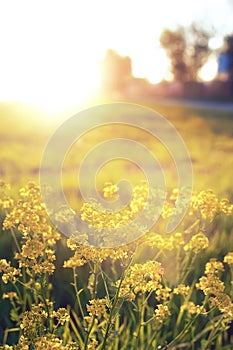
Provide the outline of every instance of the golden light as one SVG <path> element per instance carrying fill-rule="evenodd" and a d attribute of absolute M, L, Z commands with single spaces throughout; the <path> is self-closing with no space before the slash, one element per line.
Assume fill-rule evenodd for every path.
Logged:
<path fill-rule="evenodd" d="M 16 8 L 5 5 L 5 16 L 0 16 L 0 21 L 6 35 L 2 44 L 3 50 L 0 69 L 1 73 L 0 96 L 1 101 L 18 101 L 37 105 L 48 115 L 54 115 L 74 106 L 81 104 L 94 93 L 100 82 L 99 60 L 101 59 L 102 50 L 96 50 L 97 46 L 91 44 L 91 28 L 86 25 L 84 16 L 77 21 L 78 6 L 74 8 L 77 12 L 67 12 L 65 7 L 58 3 L 51 2 L 46 8 L 47 12 L 45 12 L 45 6 L 34 5 L 27 2 L 27 12 L 23 12 L 20 4 L 16 4 Z M 82 31 L 86 26 L 87 32 Z M 8 22 L 11 17 L 12 23 Z"/>
<path fill-rule="evenodd" d="M 167 73 L 169 65 L 169 62 L 165 52 L 160 48 L 155 49 L 150 51 L 152 52 L 147 53 L 139 51 L 134 61 L 133 68 L 133 75 L 139 77 L 147 77 L 148 81 L 153 84 L 158 83 L 163 80 Z"/>
<path fill-rule="evenodd" d="M 181 22 L 189 20 L 187 13 L 190 5 L 182 0 L 177 0 L 180 5 L 171 2 L 165 1 L 159 5 L 153 0 L 149 0 L 145 2 L 125 1 L 121 0 L 117 2 L 105 0 L 93 1 L 82 1 L 72 0 L 68 2 L 56 0 L 32 2 L 28 0 L 16 1 L 0 2 L 0 29 L 1 41 L 0 76 L 0 101 L 17 101 L 37 104 L 48 114 L 55 114 L 84 103 L 89 97 L 94 95 L 100 82 L 100 61 L 104 58 L 107 48 L 115 50 L 121 55 L 126 55 L 132 58 L 133 74 L 137 77 L 148 79 L 151 83 L 156 83 L 163 79 L 167 72 L 168 62 L 166 55 L 158 46 L 160 33 L 164 27 L 176 24 L 174 17 L 175 10 L 185 6 L 185 10 L 179 12 Z M 204 67 L 200 74 L 203 79 L 212 79 L 216 66 L 213 62 Z M 198 7 L 202 4 L 200 0 Z"/>
<path fill-rule="evenodd" d="M 218 68 L 218 66 L 216 58 L 212 57 L 214 58 L 210 58 L 210 59 L 201 69 L 199 73 L 199 77 L 204 81 L 209 81 L 213 80 L 216 76 Z"/>

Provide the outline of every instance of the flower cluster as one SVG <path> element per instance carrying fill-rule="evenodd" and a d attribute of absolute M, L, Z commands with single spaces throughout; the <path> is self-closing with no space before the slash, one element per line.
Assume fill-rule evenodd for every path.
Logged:
<path fill-rule="evenodd" d="M 53 263 L 55 259 L 55 252 L 54 248 L 57 240 L 60 238 L 60 234 L 54 230 L 48 222 L 44 206 L 42 203 L 39 188 L 38 186 L 31 182 L 25 187 L 20 190 L 20 198 L 8 214 L 7 214 L 2 227 L 6 230 L 14 229 L 15 228 L 23 234 L 23 242 L 21 251 L 16 253 L 15 257 L 19 262 L 19 267 L 29 270 L 33 270 L 37 274 L 42 274 L 46 272 L 49 274 L 53 273 L 55 268 Z"/>
<path fill-rule="evenodd" d="M 205 219 L 212 221 L 216 215 L 222 212 L 223 213 L 227 215 L 229 215 L 232 213 L 233 207 L 229 202 L 228 199 L 223 199 L 219 200 L 212 190 L 208 190 L 206 191 L 202 191 L 199 193 L 194 193 L 192 197 L 191 206 L 195 211 L 199 211 L 201 215 L 202 218 Z"/>
<path fill-rule="evenodd" d="M 156 248 L 162 251 L 163 250 L 173 250 L 173 249 L 182 247 L 185 243 L 184 237 L 183 233 L 179 232 L 176 232 L 172 234 L 168 235 L 162 235 L 158 233 L 151 232 L 143 237 L 142 238 L 142 243 L 147 246 Z"/>
<path fill-rule="evenodd" d="M 113 184 L 109 182 L 107 183 L 106 183 L 103 189 L 103 194 L 104 198 L 111 200 L 113 200 L 117 198 L 119 189 L 118 190 L 118 186 L 115 184 Z"/>
<path fill-rule="evenodd" d="M 182 311 L 187 311 L 190 315 L 203 313 L 203 315 L 206 311 L 206 310 L 203 305 L 195 305 L 195 303 L 191 301 L 188 301 L 181 305 L 181 311 L 184 312 Z"/>
<path fill-rule="evenodd" d="M 64 325 L 64 324 L 70 320 L 70 316 L 67 310 L 68 309 L 63 308 L 59 308 L 57 311 L 53 311 L 52 315 L 51 316 L 51 317 L 56 319 L 58 324 Z"/>
<path fill-rule="evenodd" d="M 213 307 L 218 307 L 219 311 L 223 313 L 225 317 L 233 319 L 233 304 L 229 296 L 224 292 L 225 288 L 225 284 L 220 278 L 221 274 L 224 270 L 223 263 L 215 259 L 211 259 L 205 266 L 205 276 L 202 276 L 196 286 L 198 289 L 202 290 L 205 295 L 209 296 L 210 305 Z"/>
<path fill-rule="evenodd" d="M 17 278 L 19 277 L 21 273 L 20 269 L 14 268 L 16 267 L 11 266 L 11 262 L 9 262 L 5 259 L 1 259 L 0 262 L 0 272 L 4 274 L 2 276 L 2 280 L 6 285 L 9 281 L 12 282 L 16 282 Z"/>
<path fill-rule="evenodd" d="M 167 305 L 161 304 L 159 304 L 155 310 L 155 316 L 156 320 L 160 323 L 163 323 L 166 318 L 170 315 L 171 315 L 171 313 Z"/>
<path fill-rule="evenodd" d="M 118 228 L 125 225 L 133 220 L 137 214 L 141 212 L 145 205 L 148 195 L 148 188 L 144 185 L 134 186 L 133 192 L 133 196 L 131 202 L 126 206 L 121 209 L 117 210 L 112 210 L 104 208 L 101 204 L 93 201 L 87 202 L 84 203 L 81 209 L 81 219 L 86 222 L 91 226 L 98 228 Z M 104 187 L 104 197 L 109 199 L 112 198 L 112 195 L 117 193 L 117 187 L 113 184 Z"/>
<path fill-rule="evenodd" d="M 58 338 L 53 334 L 47 334 L 49 335 L 38 337 L 35 341 L 33 347 L 34 349 L 39 350 L 79 350 L 79 348 L 76 343 L 72 342 L 72 343 L 65 345 L 64 346 L 62 340 Z M 19 344 L 15 346 L 11 346 L 5 345 L 4 347 L 0 347 L 1 350 L 30 350 L 31 346 L 27 340 L 22 336 L 21 335 L 19 342 Z"/>
<path fill-rule="evenodd" d="M 89 316 L 86 317 L 86 319 L 89 323 L 91 322 L 93 317 L 100 319 L 103 315 L 105 315 L 107 310 L 106 307 L 106 299 L 93 299 L 89 301 L 89 305 L 87 305 L 87 309 Z"/>
<path fill-rule="evenodd" d="M 233 305 L 230 295 L 230 287 L 221 279 L 223 273 L 232 272 L 233 252 L 226 253 L 223 262 L 213 259 L 206 262 L 204 275 L 199 278 L 198 283 L 187 284 L 192 271 L 188 265 L 197 259 L 196 254 L 201 252 L 209 246 L 208 237 L 204 233 L 209 222 L 219 213 L 229 214 L 233 208 L 226 199 L 220 200 L 209 190 L 193 194 L 189 210 L 188 221 L 195 213 L 195 221 L 191 226 L 181 223 L 178 233 L 164 234 L 162 218 L 168 219 L 174 212 L 174 205 L 178 213 L 186 203 L 188 189 L 183 189 L 178 201 L 179 190 L 175 189 L 164 204 L 160 219 L 156 228 L 157 233 L 149 232 L 126 245 L 120 245 L 115 248 L 96 248 L 91 243 L 93 228 L 108 228 L 111 233 L 129 223 L 147 206 L 146 214 L 156 216 L 161 208 L 159 198 L 163 201 L 165 196 L 159 188 L 149 193 L 146 183 L 142 183 L 133 189 L 131 202 L 115 211 L 107 210 L 96 202 L 84 203 L 81 210 L 82 219 L 88 224 L 88 232 L 71 232 L 66 245 L 74 254 L 65 261 L 63 267 L 72 269 L 73 275 L 74 299 L 70 301 L 74 308 L 66 307 L 55 309 L 50 295 L 52 276 L 55 268 L 55 248 L 60 235 L 48 222 L 44 206 L 41 200 L 39 188 L 32 182 L 20 190 L 20 199 L 14 202 L 7 194 L 8 187 L 0 181 L 0 191 L 2 195 L 0 205 L 6 214 L 2 227 L 10 232 L 16 244 L 17 251 L 14 262 L 9 262 L 5 259 L 0 259 L 0 270 L 4 284 L 11 282 L 13 290 L 4 285 L 3 302 L 11 303 L 12 310 L 9 321 L 18 333 L 18 344 L 13 346 L 3 345 L 2 350 L 56 349 L 65 350 L 126 348 L 128 340 L 130 348 L 143 349 L 147 343 L 154 347 L 179 347 L 177 340 L 185 344 L 196 344 L 194 338 L 198 343 L 200 327 L 195 322 L 201 313 L 206 315 L 202 318 L 204 335 L 208 333 L 216 314 L 226 324 L 233 319 Z M 119 189 L 115 184 L 107 183 L 103 191 L 103 197 L 110 201 L 118 200 Z M 58 221 L 65 222 L 70 212 L 65 206 L 55 215 Z M 160 259 L 165 267 L 174 266 L 175 276 L 165 275 Z M 123 234 L 133 238 L 135 228 L 131 224 L 132 232 L 127 229 Z M 149 195 L 158 199 L 152 205 L 147 205 Z M 174 320 L 178 328 L 173 333 Z M 8 340 L 8 328 L 3 338 Z M 151 260 L 141 263 L 143 257 Z M 169 327 L 169 335 L 164 334 Z M 217 335 L 222 332 L 223 326 L 219 323 L 222 328 Z"/>
<path fill-rule="evenodd" d="M 224 317 L 228 318 L 231 320 L 233 320 L 233 304 L 231 299 L 230 296 L 224 293 L 220 293 L 219 295 L 210 298 L 210 303 L 212 307 L 216 307 L 218 308 L 220 312 L 224 314 Z"/>
<path fill-rule="evenodd" d="M 175 294 L 179 294 L 185 296 L 187 296 L 189 294 L 190 290 L 190 286 L 182 284 L 178 285 L 178 286 L 174 288 L 173 293 Z"/>
<path fill-rule="evenodd" d="M 159 262 L 155 261 L 149 261 L 143 264 L 134 264 L 128 268 L 127 273 L 125 277 L 121 283 L 120 294 L 122 297 L 126 297 L 130 300 L 135 299 L 137 293 L 141 292 L 142 293 L 154 291 L 160 287 L 160 283 L 163 273 L 164 275 L 164 270 Z M 120 286 L 120 281 L 117 281 L 117 286 Z"/>
<path fill-rule="evenodd" d="M 71 250 L 75 250 L 74 255 L 64 262 L 64 268 L 74 268 L 82 266 L 89 261 L 92 261 L 100 263 L 109 258 L 113 261 L 118 260 L 125 260 L 133 254 L 129 246 L 125 245 L 125 246 L 118 247 L 114 249 L 112 248 L 98 248 L 86 245 L 82 246 L 75 243 L 74 240 L 71 244 L 69 239 L 66 244 L 73 249 Z"/>
<path fill-rule="evenodd" d="M 205 274 L 207 276 L 203 276 L 199 279 L 199 283 L 196 284 L 197 288 L 203 291 L 205 295 L 218 295 L 223 292 L 225 287 L 224 283 L 220 280 L 220 274 L 223 270 L 223 264 L 215 259 L 211 259 L 206 265 Z"/>
<path fill-rule="evenodd" d="M 192 251 L 197 254 L 198 253 L 202 250 L 206 249 L 209 245 L 209 242 L 208 237 L 206 237 L 204 233 L 200 232 L 196 234 L 195 234 L 188 243 L 184 246 L 184 250 L 187 251 Z"/>
<path fill-rule="evenodd" d="M 233 252 L 229 252 L 225 255 L 224 260 L 224 262 L 230 265 L 233 265 Z"/>
<path fill-rule="evenodd" d="M 156 296 L 156 300 L 161 301 L 161 300 L 165 301 L 170 299 L 171 297 L 171 295 L 172 289 L 166 286 L 166 287 L 161 286 L 163 285 L 158 285 L 158 287 L 155 292 Z"/>
<path fill-rule="evenodd" d="M 46 335 L 51 320 L 56 327 L 59 325 L 63 325 L 70 320 L 70 316 L 68 312 L 65 308 L 60 308 L 56 311 L 53 310 L 53 304 L 50 300 L 45 300 L 45 303 L 40 302 L 38 305 L 32 305 L 30 310 L 23 313 L 22 321 L 20 325 L 22 331 L 22 335 L 21 342 L 22 340 L 30 346 L 34 344 L 36 348 L 42 349 L 42 344 L 44 344 L 46 350 L 46 346 L 51 346 L 52 350 L 53 349 L 52 345 L 54 345 L 54 349 L 63 349 L 62 344 L 62 341 L 54 336 L 52 337 Z M 71 348 L 65 347 L 64 349 L 69 349 Z M 57 346 L 60 345 L 60 348 Z"/>
<path fill-rule="evenodd" d="M 49 335 L 37 338 L 35 342 L 35 349 L 40 350 L 79 350 L 79 348 L 76 343 L 71 344 L 63 345 L 62 340 L 56 337 L 52 334 Z"/>
<path fill-rule="evenodd" d="M 2 180 L 0 180 L 0 192 L 1 196 L 0 201 L 0 208 L 7 210 L 13 207 L 14 203 L 14 201 L 7 193 L 10 188 L 9 184 L 6 183 Z"/>

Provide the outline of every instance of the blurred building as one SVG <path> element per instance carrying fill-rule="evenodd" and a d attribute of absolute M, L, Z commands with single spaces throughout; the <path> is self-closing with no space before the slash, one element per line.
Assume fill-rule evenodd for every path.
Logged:
<path fill-rule="evenodd" d="M 233 36 L 231 35 L 232 36 L 227 36 L 224 41 L 224 45 L 222 50 L 219 55 L 218 60 L 218 79 L 222 80 L 223 81 L 233 81 Z"/>
<path fill-rule="evenodd" d="M 233 80 L 233 54 L 229 52 L 223 52 L 219 54 L 218 63 L 218 78 L 222 80 Z"/>

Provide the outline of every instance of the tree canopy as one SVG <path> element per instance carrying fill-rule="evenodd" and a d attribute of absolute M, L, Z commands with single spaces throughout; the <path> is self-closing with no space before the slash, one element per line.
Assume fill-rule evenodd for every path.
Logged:
<path fill-rule="evenodd" d="M 171 71 L 173 75 L 174 80 L 179 81 L 185 81 L 198 80 L 198 73 L 201 67 L 205 64 L 209 57 L 211 53 L 211 49 L 209 47 L 209 40 L 212 36 L 214 34 L 202 28 L 195 24 L 191 24 L 188 28 L 180 27 L 173 31 L 169 29 L 164 29 L 161 35 L 160 40 L 161 45 L 165 50 L 170 61 L 171 67 Z"/>

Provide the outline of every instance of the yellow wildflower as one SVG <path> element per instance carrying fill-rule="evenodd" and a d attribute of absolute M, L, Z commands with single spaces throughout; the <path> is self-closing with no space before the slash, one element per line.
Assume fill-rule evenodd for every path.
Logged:
<path fill-rule="evenodd" d="M 155 312 L 156 320 L 160 323 L 164 322 L 165 318 L 171 315 L 171 313 L 167 305 L 159 304 L 155 310 Z"/>
<path fill-rule="evenodd" d="M 2 279 L 2 280 L 6 285 L 9 281 L 11 282 L 15 282 L 17 279 L 19 275 L 20 277 L 21 272 L 20 270 L 16 268 L 11 266 L 11 262 L 9 262 L 5 259 L 1 259 L 0 262 L 0 272 L 3 272 Z"/>
<path fill-rule="evenodd" d="M 223 213 L 227 215 L 231 214 L 233 209 L 233 205 L 229 203 L 229 200 L 224 198 L 219 201 L 215 194 L 214 194 L 212 190 L 209 190 L 205 191 L 201 191 L 201 192 L 197 194 L 193 194 L 191 203 L 191 207 L 192 209 L 200 211 L 200 213 L 203 219 L 207 219 L 211 221 L 212 221 L 216 215 L 222 212 Z"/>
<path fill-rule="evenodd" d="M 208 262 L 206 263 L 205 270 L 205 274 L 208 275 L 214 274 L 218 275 L 222 272 L 224 271 L 224 267 L 222 262 L 218 261 L 214 258 L 213 258 Z"/>
<path fill-rule="evenodd" d="M 179 284 L 176 288 L 175 287 L 173 291 L 175 295 L 176 294 L 179 294 L 185 296 L 187 296 L 189 294 L 190 290 L 190 286 L 185 285 L 183 284 Z"/>
<path fill-rule="evenodd" d="M 165 201 L 163 207 L 162 211 L 162 215 L 161 213 L 163 219 L 169 218 L 172 214 L 174 210 L 174 205 L 166 201 L 166 203 Z"/>
<path fill-rule="evenodd" d="M 195 253 L 197 253 L 204 249 L 205 249 L 209 246 L 209 242 L 208 237 L 205 236 L 204 233 L 200 232 L 200 233 L 194 235 L 188 243 L 184 246 L 184 250 L 187 251 L 192 251 Z"/>
<path fill-rule="evenodd" d="M 145 237 L 146 241 L 145 240 L 145 244 L 151 247 L 155 247 L 159 249 L 163 249 L 164 247 L 164 238 L 162 237 L 163 236 L 157 233 L 153 233 L 153 232 L 151 233 Z"/>
<path fill-rule="evenodd" d="M 172 292 L 171 288 L 167 287 L 163 287 L 162 285 L 158 285 L 158 287 L 156 291 L 155 290 L 156 298 L 159 301 L 163 300 L 167 300 L 170 299 L 171 295 L 171 290 Z"/>
<path fill-rule="evenodd" d="M 171 195 L 170 196 L 170 200 L 171 200 L 175 201 L 177 198 L 179 193 L 179 189 L 178 188 L 174 188 L 172 191 Z"/>
<path fill-rule="evenodd" d="M 90 300 L 89 303 L 91 305 L 87 305 L 87 310 L 89 314 L 89 316 L 94 316 L 99 318 L 106 313 L 106 299 L 92 299 L 94 300 Z"/>
<path fill-rule="evenodd" d="M 40 337 L 35 340 L 35 348 L 38 350 L 56 350 L 54 349 L 60 350 L 64 349 L 64 348 L 62 344 L 62 340 L 59 339 L 54 336 L 55 337 L 47 336 L 42 336 L 44 337 Z"/>
<path fill-rule="evenodd" d="M 187 311 L 189 314 L 193 315 L 191 314 L 196 314 L 205 313 L 206 311 L 206 309 L 201 305 L 195 305 L 195 303 L 191 301 L 187 302 L 181 305 L 181 311 Z"/>
<path fill-rule="evenodd" d="M 134 299 L 136 294 L 140 292 L 144 293 L 154 291 L 159 287 L 159 283 L 161 280 L 164 271 L 159 262 L 155 261 L 149 261 L 143 264 L 135 264 L 129 267 L 127 274 L 122 282 L 121 286 L 120 295 L 124 297 L 127 295 L 130 300 Z M 116 284 L 119 285 L 119 280 Z"/>
<path fill-rule="evenodd" d="M 199 210 L 201 215 L 203 219 L 213 220 L 213 219 L 218 212 L 219 208 L 219 205 L 218 200 L 216 196 L 211 189 L 206 191 L 202 191 L 198 194 L 193 196 L 192 199 L 191 204 L 194 210 Z"/>
<path fill-rule="evenodd" d="M 205 272 L 206 276 L 202 276 L 199 280 L 199 283 L 196 284 L 196 287 L 204 292 L 205 295 L 209 295 L 213 294 L 213 295 L 217 296 L 223 292 L 225 288 L 225 284 L 221 281 L 219 277 L 222 271 L 224 271 L 224 267 L 222 263 L 213 258 L 214 259 L 210 259 L 210 261 L 206 263 L 205 270 Z"/>
<path fill-rule="evenodd" d="M 116 199 L 118 195 L 118 189 L 117 185 L 110 183 L 112 182 L 107 182 L 109 183 L 106 183 L 103 189 L 103 194 L 104 198 L 114 200 L 112 199 Z"/>
<path fill-rule="evenodd" d="M 3 293 L 2 298 L 3 299 L 8 299 L 12 300 L 14 299 L 18 299 L 18 296 L 16 292 L 6 292 L 8 293 Z"/>
<path fill-rule="evenodd" d="M 219 203 L 219 207 L 221 212 L 227 215 L 230 215 L 231 214 L 233 209 L 233 205 L 231 204 L 230 203 L 228 199 L 222 199 Z"/>
<path fill-rule="evenodd" d="M 224 262 L 230 265 L 232 265 L 233 263 L 233 252 L 229 252 L 225 255 L 224 260 Z"/>
<path fill-rule="evenodd" d="M 218 308 L 220 312 L 224 314 L 224 316 L 233 320 L 233 304 L 230 297 L 226 294 L 225 293 L 221 293 L 214 297 L 210 298 L 210 302 L 211 306 L 216 307 Z"/>
<path fill-rule="evenodd" d="M 210 295 L 212 294 L 217 295 L 223 292 L 225 287 L 224 283 L 220 280 L 218 276 L 214 275 L 210 275 L 208 276 L 203 276 L 199 279 L 199 283 L 196 284 L 196 287 L 204 292 L 205 295 Z"/>
<path fill-rule="evenodd" d="M 96 349 L 98 345 L 98 341 L 95 339 L 91 339 L 91 342 L 88 344 L 87 349 L 90 350 L 95 350 Z"/>
<path fill-rule="evenodd" d="M 66 242 L 68 248 L 72 250 L 73 251 L 77 249 L 78 247 L 77 241 L 73 238 L 68 238 Z"/>
<path fill-rule="evenodd" d="M 14 200 L 10 197 L 6 195 L 4 196 L 2 196 L 4 197 L 0 199 L 0 207 L 2 207 L 4 209 L 8 209 L 12 208 L 14 204 Z"/>
<path fill-rule="evenodd" d="M 57 319 L 58 324 L 64 325 L 66 321 L 69 321 L 70 320 L 70 316 L 67 310 L 68 309 L 63 308 L 59 308 L 57 311 L 53 311 L 52 316 L 53 317 Z"/>
<path fill-rule="evenodd" d="M 76 343 L 65 345 L 63 345 L 62 340 L 58 338 L 54 335 L 52 334 L 50 334 L 48 335 L 36 338 L 35 341 L 35 349 L 38 350 L 78 350 L 79 348 Z"/>
<path fill-rule="evenodd" d="M 66 268 L 74 268 L 82 266 L 86 263 L 86 260 L 80 257 L 80 255 L 78 251 L 76 252 L 75 252 L 74 256 L 73 256 L 66 261 L 64 262 L 63 267 Z"/>

